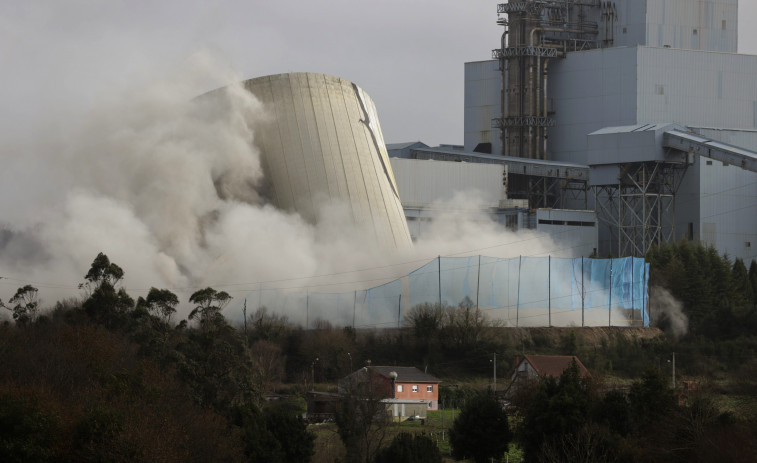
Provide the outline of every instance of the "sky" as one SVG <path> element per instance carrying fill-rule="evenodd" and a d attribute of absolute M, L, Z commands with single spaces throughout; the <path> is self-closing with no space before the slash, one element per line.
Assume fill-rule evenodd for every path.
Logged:
<path fill-rule="evenodd" d="M 31 131 L 44 118 L 74 119 L 99 101 L 119 92 L 134 90 L 164 76 L 187 72 L 198 52 L 211 57 L 218 66 L 233 70 L 240 79 L 287 72 L 319 72 L 338 76 L 359 84 L 376 103 L 387 143 L 420 140 L 430 145 L 463 143 L 463 62 L 490 59 L 491 49 L 497 48 L 502 28 L 496 24 L 496 0 L 385 0 L 263 1 L 222 0 L 211 2 L 192 0 L 145 1 L 45 0 L 30 2 L 6 0 L 0 2 L 0 60 L 3 64 L 2 125 L 8 133 Z M 757 29 L 743 26 L 745 18 L 757 18 L 757 0 L 741 0 L 739 48 L 742 53 L 757 54 Z M 195 86 L 197 94 L 228 84 L 228 72 L 210 76 L 191 76 L 185 84 Z"/>

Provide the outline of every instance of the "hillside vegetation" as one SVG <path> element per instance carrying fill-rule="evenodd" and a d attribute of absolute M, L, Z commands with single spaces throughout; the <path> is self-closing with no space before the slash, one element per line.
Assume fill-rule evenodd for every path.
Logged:
<path fill-rule="evenodd" d="M 667 291 L 677 303 L 653 313 L 654 328 L 503 328 L 467 303 L 455 307 L 417 306 L 407 315 L 408 328 L 387 330 L 357 330 L 317 320 L 315 330 L 305 330 L 261 306 L 251 313 L 245 325 L 233 326 L 221 315 L 230 295 L 209 287 L 195 292 L 189 300 L 194 308 L 186 320 L 174 320 L 178 298 L 170 290 L 153 288 L 146 297 L 135 300 L 119 285 L 125 272 L 102 253 L 94 260 L 82 283 L 86 298 L 62 301 L 49 308 L 40 308 L 37 287 L 21 286 L 13 298 L 1 304 L 13 319 L 0 324 L 0 461 L 249 461 L 264 454 L 268 461 L 309 461 L 314 451 L 314 436 L 298 416 L 304 411 L 304 393 L 311 389 L 334 390 L 337 379 L 368 363 L 417 367 L 443 379 L 441 401 L 445 407 L 464 405 L 478 391 L 493 387 L 493 353 L 497 354 L 498 391 L 506 389 L 515 360 L 524 354 L 578 355 L 601 385 L 586 390 L 591 403 L 602 401 L 607 390 L 617 386 L 623 391 L 655 386 L 658 395 L 672 384 L 672 354 L 676 355 L 677 390 L 670 393 L 683 394 L 685 384 L 695 384 L 698 410 L 708 415 L 702 429 L 716 429 L 722 446 L 730 437 L 741 445 L 753 445 L 757 417 L 757 262 L 732 261 L 701 245 L 683 242 L 652 250 L 647 257 L 652 266 L 650 286 Z M 291 398 L 275 406 L 265 404 L 264 393 L 281 393 Z M 594 426 L 606 427 L 601 414 L 590 420 Z M 628 446 L 640 436 L 620 433 Z M 554 385 L 543 394 L 560 393 Z M 686 405 L 675 413 L 693 410 Z M 676 442 L 674 435 L 661 444 Z"/>

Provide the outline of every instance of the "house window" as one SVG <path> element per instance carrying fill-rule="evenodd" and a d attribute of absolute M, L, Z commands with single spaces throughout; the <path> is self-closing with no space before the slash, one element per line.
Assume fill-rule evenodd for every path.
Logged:
<path fill-rule="evenodd" d="M 413 385 L 412 388 L 412 392 L 418 392 L 418 387 L 417 385 Z"/>
<path fill-rule="evenodd" d="M 397 385 L 397 392 L 403 392 L 404 388 L 403 385 Z"/>
<path fill-rule="evenodd" d="M 433 385 L 427 385 L 427 392 L 433 392 Z"/>

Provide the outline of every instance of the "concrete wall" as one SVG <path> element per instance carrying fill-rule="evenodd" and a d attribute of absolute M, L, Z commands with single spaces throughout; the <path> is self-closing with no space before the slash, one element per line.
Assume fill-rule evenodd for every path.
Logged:
<path fill-rule="evenodd" d="M 550 65 L 549 98 L 555 111 L 556 127 L 549 129 L 549 152 L 548 159 L 575 163 L 586 164 L 587 134 L 602 128 L 636 124 L 637 100 L 637 48 L 612 48 L 570 53 L 564 60 L 556 60 Z"/>
<path fill-rule="evenodd" d="M 737 24 L 738 0 L 615 0 L 618 17 L 614 27 L 614 46 L 628 46 L 643 45 L 709 51 L 714 51 L 735 53 L 737 49 Z"/>
<path fill-rule="evenodd" d="M 372 233 L 379 244 L 389 248 L 408 248 L 411 242 L 373 101 L 360 87 L 338 77 L 311 73 L 291 73 L 256 78 L 244 82 L 245 88 L 254 94 L 264 105 L 269 117 L 265 123 L 255 129 L 254 141 L 262 153 L 262 163 L 269 181 L 272 200 L 277 207 L 296 212 L 309 221 L 316 222 L 324 206 L 335 205 L 347 208 L 356 225 L 365 228 L 367 233 Z"/>
<path fill-rule="evenodd" d="M 500 130 L 491 128 L 491 119 L 501 117 L 501 75 L 498 62 L 494 60 L 465 63 L 464 128 L 464 150 L 473 151 L 479 143 L 484 143 L 488 142 L 492 144 L 492 154 L 501 154 Z"/>
<path fill-rule="evenodd" d="M 464 195 L 469 198 L 468 203 L 476 198 L 476 206 L 497 207 L 504 194 L 503 178 L 505 169 L 505 165 L 392 158 L 391 162 L 401 197 L 403 206 L 414 205 L 428 205 L 434 203 L 449 201 L 456 197 L 462 199 L 460 195 Z"/>

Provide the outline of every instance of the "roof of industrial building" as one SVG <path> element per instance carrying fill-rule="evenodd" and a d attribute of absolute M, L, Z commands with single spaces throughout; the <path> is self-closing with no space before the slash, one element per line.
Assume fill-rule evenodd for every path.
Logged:
<path fill-rule="evenodd" d="M 388 151 L 389 150 L 400 150 L 417 145 L 420 145 L 424 147 L 428 147 L 429 146 L 423 143 L 424 142 L 416 141 L 412 141 L 414 142 L 394 143 L 389 143 L 385 145 Z"/>
<path fill-rule="evenodd" d="M 467 156 L 465 157 L 477 158 L 495 163 L 521 163 L 547 165 L 559 167 L 561 166 L 582 169 L 588 169 L 588 166 L 580 164 L 565 162 L 526 158 L 490 154 L 438 147 L 430 148 L 415 148 L 414 151 L 429 153 L 440 153 L 450 155 Z"/>

